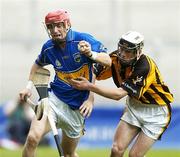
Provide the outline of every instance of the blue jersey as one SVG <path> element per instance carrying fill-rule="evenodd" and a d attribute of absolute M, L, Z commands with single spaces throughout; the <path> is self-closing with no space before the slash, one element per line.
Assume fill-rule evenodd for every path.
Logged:
<path fill-rule="evenodd" d="M 67 80 L 69 78 L 76 78 L 82 76 L 89 80 L 90 81 L 92 81 L 92 67 L 93 61 L 84 55 L 79 53 L 78 46 L 79 41 L 84 40 L 90 43 L 92 51 L 99 52 L 104 52 L 108 51 L 104 47 L 101 42 L 97 41 L 95 38 L 88 34 L 72 31 L 71 28 L 67 34 L 66 41 L 66 45 L 64 49 L 61 48 L 52 41 L 52 39 L 48 40 L 43 46 L 40 54 L 36 60 L 36 64 L 43 66 L 50 64 L 53 65 L 55 71 L 55 75 L 54 80 L 50 84 L 51 89 L 56 96 L 62 101 L 67 104 L 73 109 L 78 109 L 88 97 L 89 95 L 89 91 L 81 91 L 73 88 L 69 84 Z"/>

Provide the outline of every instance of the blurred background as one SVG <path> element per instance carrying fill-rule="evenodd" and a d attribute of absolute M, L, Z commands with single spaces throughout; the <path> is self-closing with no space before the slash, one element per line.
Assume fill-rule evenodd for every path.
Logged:
<path fill-rule="evenodd" d="M 121 35 L 129 30 L 136 30 L 145 36 L 145 46 L 144 50 L 146 54 L 150 55 L 156 62 L 164 78 L 175 98 L 175 100 L 172 105 L 173 109 L 173 113 L 172 122 L 162 141 L 157 143 L 154 148 L 165 148 L 170 147 L 180 149 L 180 137 L 176 136 L 180 130 L 180 62 L 177 60 L 180 60 L 180 0 L 0 0 L 0 86 L 0 104 L 6 104 L 13 100 L 16 104 L 19 91 L 25 87 L 28 77 L 30 68 L 40 51 L 43 43 L 48 40 L 48 36 L 44 28 L 43 23 L 45 15 L 50 11 L 62 8 L 69 11 L 72 25 L 72 29 L 83 32 L 88 32 L 101 41 L 107 47 L 110 52 L 117 48 L 117 43 Z M 124 105 L 124 100 L 118 101 L 111 100 L 95 95 L 95 108 L 91 116 L 86 123 L 86 135 L 81 139 L 80 147 L 111 147 L 114 131 L 122 113 Z M 110 78 L 109 80 L 97 82 L 108 87 L 115 86 Z"/>

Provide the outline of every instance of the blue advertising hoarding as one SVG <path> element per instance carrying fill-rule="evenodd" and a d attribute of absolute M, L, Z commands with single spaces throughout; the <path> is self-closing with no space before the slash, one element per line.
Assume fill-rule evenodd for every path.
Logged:
<path fill-rule="evenodd" d="M 123 108 L 94 108 L 91 117 L 86 120 L 86 128 L 85 126 L 86 131 L 84 136 L 81 139 L 79 146 L 81 148 L 91 147 L 92 148 L 100 148 L 111 147 L 113 138 L 115 131 L 117 125 L 123 112 Z M 172 109 L 172 117 L 171 122 L 168 128 L 164 134 L 163 135 L 161 140 L 156 142 L 154 146 L 154 148 L 169 148 L 180 149 L 180 108 L 176 107 Z"/>

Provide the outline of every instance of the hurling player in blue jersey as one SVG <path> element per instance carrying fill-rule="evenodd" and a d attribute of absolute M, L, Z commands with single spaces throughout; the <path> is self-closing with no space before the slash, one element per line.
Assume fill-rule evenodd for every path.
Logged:
<path fill-rule="evenodd" d="M 28 83 L 25 89 L 20 92 L 20 96 L 21 100 L 25 100 L 25 98 L 31 96 L 32 81 L 32 75 L 36 72 L 38 68 L 51 64 L 55 71 L 55 76 L 53 82 L 50 83 L 49 102 L 51 107 L 53 110 L 53 117 L 56 123 L 57 127 L 62 129 L 62 141 L 61 143 L 65 157 L 77 157 L 78 155 L 75 151 L 80 138 L 83 133 L 84 123 L 84 118 L 89 116 L 92 110 L 93 106 L 93 95 L 88 90 L 82 91 L 76 89 L 71 86 L 68 81 L 70 78 L 75 79 L 81 76 L 86 78 L 91 82 L 93 82 L 92 66 L 94 62 L 98 62 L 104 66 L 111 67 L 111 60 L 104 47 L 101 42 L 97 40 L 92 36 L 86 33 L 77 32 L 72 30 L 69 15 L 66 10 L 60 10 L 54 11 L 47 14 L 45 18 L 45 23 L 48 34 L 50 38 L 43 46 L 41 51 L 31 69 Z M 23 157 L 34 157 L 35 150 L 37 146 L 43 135 L 50 131 L 49 123 L 48 125 L 47 120 L 47 116 L 44 115 L 41 120 L 37 121 L 36 116 L 32 121 L 31 127 L 27 138 L 23 152 Z"/>

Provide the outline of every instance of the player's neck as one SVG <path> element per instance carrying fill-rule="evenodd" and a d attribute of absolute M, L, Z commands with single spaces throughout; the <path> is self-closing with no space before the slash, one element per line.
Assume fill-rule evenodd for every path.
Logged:
<path fill-rule="evenodd" d="M 53 41 L 55 44 L 56 45 L 62 49 L 64 49 L 66 45 L 66 41 L 64 40 L 53 40 Z"/>
<path fill-rule="evenodd" d="M 64 42 L 62 42 L 58 44 L 61 49 L 64 49 L 66 45 L 66 44 L 65 40 Z"/>

